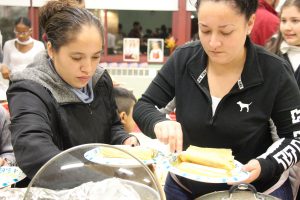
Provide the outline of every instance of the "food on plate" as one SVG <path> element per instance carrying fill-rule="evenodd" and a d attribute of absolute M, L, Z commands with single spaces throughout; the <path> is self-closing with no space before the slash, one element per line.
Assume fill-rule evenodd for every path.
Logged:
<path fill-rule="evenodd" d="M 201 176 L 203 176 L 215 178 L 224 178 L 229 177 L 231 176 L 231 172 L 227 170 L 223 169 L 210 167 L 202 165 L 186 162 L 180 162 L 176 167 L 180 170 L 187 173 L 194 174 Z"/>
<path fill-rule="evenodd" d="M 209 173 L 206 171 L 209 171 L 217 173 L 226 172 L 224 173 L 230 175 L 230 171 L 235 168 L 234 161 L 234 157 L 232 153 L 231 149 L 217 148 L 207 148 L 192 146 L 192 145 L 188 147 L 186 151 L 181 152 L 179 156 L 179 162 L 177 167 L 186 172 L 190 171 L 192 174 L 192 171 L 198 174 L 204 172 L 199 172 L 202 170 L 206 172 L 204 173 Z"/>
<path fill-rule="evenodd" d="M 140 147 L 142 146 L 137 146 L 133 147 L 125 145 L 118 146 L 118 148 L 120 148 L 128 152 L 141 160 L 149 160 L 154 158 L 156 154 L 155 150 L 150 148 Z M 120 150 L 114 148 L 104 147 L 106 148 L 101 148 L 100 154 L 104 157 L 109 158 L 115 158 L 132 159 L 132 157 L 128 154 Z"/>

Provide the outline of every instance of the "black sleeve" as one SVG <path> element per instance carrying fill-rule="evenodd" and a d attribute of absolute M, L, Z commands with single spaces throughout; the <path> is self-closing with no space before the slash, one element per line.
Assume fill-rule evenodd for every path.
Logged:
<path fill-rule="evenodd" d="M 51 127 L 50 128 L 51 120 L 49 119 L 47 107 L 43 101 L 35 94 L 24 89 L 16 87 L 11 87 L 7 93 L 11 118 L 11 124 L 10 128 L 12 135 L 12 143 L 16 158 L 17 163 L 27 176 L 32 179 L 38 170 L 49 160 L 56 155 L 61 152 L 53 142 Z"/>
<path fill-rule="evenodd" d="M 288 69 L 283 67 L 282 70 L 280 86 L 277 95 L 275 103 L 272 114 L 272 119 L 276 126 L 278 135 L 281 139 L 272 144 L 266 152 L 258 158 L 262 168 L 260 179 L 268 179 L 268 177 L 273 177 L 276 175 L 280 174 L 299 161 L 300 157 L 300 93 L 296 82 L 293 74 L 289 73 Z"/>
<path fill-rule="evenodd" d="M 167 119 L 165 114 L 161 113 L 158 109 L 164 107 L 174 98 L 175 76 L 175 62 L 174 60 L 178 51 L 176 50 L 164 65 L 158 73 L 145 92 L 135 105 L 133 112 L 133 117 L 135 121 L 143 133 L 155 139 L 154 128 L 155 124 L 161 121 L 170 120 Z"/>

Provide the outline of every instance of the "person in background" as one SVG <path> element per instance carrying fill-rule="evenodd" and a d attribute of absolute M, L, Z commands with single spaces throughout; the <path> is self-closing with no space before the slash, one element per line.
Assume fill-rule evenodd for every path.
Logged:
<path fill-rule="evenodd" d="M 11 74 L 11 84 L 7 92 L 11 121 L 12 141 L 17 163 L 30 180 L 42 166 L 54 156 L 65 150 L 78 145 L 92 143 L 138 145 L 137 138 L 125 132 L 116 111 L 117 107 L 113 95 L 113 86 L 109 73 L 99 66 L 104 40 L 102 23 L 87 9 L 77 7 L 75 1 L 69 0 L 62 1 L 48 1 L 40 10 L 39 22 L 47 37 L 47 51 L 37 56 L 35 61 L 20 73 Z"/>
<path fill-rule="evenodd" d="M 15 165 L 15 157 L 13 152 L 13 148 L 11 142 L 11 134 L 9 128 L 10 121 L 8 112 L 0 105 L 0 166 L 10 166 Z"/>
<path fill-rule="evenodd" d="M 160 38 L 166 39 L 169 35 L 169 33 L 168 33 L 166 25 L 161 25 L 160 32 Z"/>
<path fill-rule="evenodd" d="M 293 199 L 289 178 L 282 183 L 277 181 L 285 171 L 300 160 L 300 119 L 298 115 L 300 111 L 300 92 L 294 77 L 288 67 L 288 63 L 284 60 L 267 51 L 262 47 L 253 44 L 248 36 L 254 24 L 255 14 L 258 4 L 257 0 L 197 0 L 196 5 L 199 24 L 199 41 L 192 42 L 176 49 L 167 61 L 134 107 L 133 116 L 135 121 L 143 133 L 153 138 L 157 137 L 161 141 L 169 145 L 172 152 L 180 152 L 190 145 L 214 148 L 230 148 L 236 160 L 244 164 L 242 170 L 249 172 L 249 177 L 242 182 L 253 184 L 259 192 L 263 192 L 285 200 Z M 229 189 L 230 185 L 221 183 L 216 184 L 195 181 L 170 173 L 166 179 L 165 191 L 167 199 L 177 200 L 194 199 L 207 193 Z M 172 121 L 156 109 L 164 107 L 175 97 L 176 99 L 176 121 Z M 269 122 L 271 118 L 274 122 L 280 139 L 274 143 L 271 136 Z M 287 162 L 284 157 L 292 158 L 292 162 Z"/>
<path fill-rule="evenodd" d="M 279 2 L 279 0 L 259 0 L 259 6 L 256 12 L 256 16 L 254 26 L 251 32 L 250 36 L 253 43 L 264 46 L 268 40 L 272 37 L 272 35 L 278 31 L 279 23 L 279 18 L 275 9 L 277 6 Z"/>
<path fill-rule="evenodd" d="M 126 37 L 132 38 L 136 38 L 141 39 L 141 27 L 140 22 L 136 21 L 133 23 L 133 27 L 128 34 L 128 36 Z"/>
<path fill-rule="evenodd" d="M 125 131 L 137 137 L 141 146 L 151 148 L 153 148 L 158 151 L 166 155 L 169 155 L 170 153 L 167 145 L 165 145 L 156 139 L 153 139 L 145 135 L 139 130 L 137 130 L 136 123 L 134 122 L 132 114 L 133 108 L 137 100 L 134 95 L 133 92 L 125 88 L 121 87 L 114 87 L 114 95 L 116 102 L 118 110 L 119 115 L 122 123 L 124 126 Z M 157 161 L 157 164 L 153 166 L 153 169 L 155 169 L 155 174 L 156 174 L 159 181 L 164 186 L 167 173 L 167 171 L 164 166 L 159 162 L 161 161 Z"/>
<path fill-rule="evenodd" d="M 24 17 L 20 17 L 15 21 L 15 25 L 14 32 L 17 38 L 5 42 L 3 49 L 3 62 L 1 66 L 1 72 L 4 79 L 8 79 L 12 72 L 13 73 L 24 70 L 26 66 L 33 62 L 34 57 L 40 52 L 45 50 L 44 44 L 41 42 L 31 38 L 32 31 L 31 26 L 31 22 L 28 18 Z"/>
<path fill-rule="evenodd" d="M 119 23 L 118 26 L 118 32 L 116 36 L 116 48 L 115 46 L 117 53 L 118 54 L 119 54 L 123 52 L 123 40 L 126 36 L 126 35 L 123 31 L 123 25 Z"/>
<path fill-rule="evenodd" d="M 288 61 L 294 74 L 300 89 L 300 0 L 286 0 L 284 4 L 282 5 L 280 13 L 280 25 L 278 35 L 274 38 L 275 42 L 271 40 L 269 44 L 265 47 L 272 52 L 282 57 Z M 299 162 L 293 166 L 289 171 L 289 178 L 292 186 L 294 198 L 295 199 L 299 197 L 300 171 L 300 164 Z"/>
<path fill-rule="evenodd" d="M 272 41 L 266 45 L 266 48 L 272 52 L 286 59 L 291 65 L 295 75 L 299 87 L 300 89 L 300 0 L 286 0 L 286 2 L 282 5 L 280 15 L 280 26 L 278 34 L 274 39 L 276 41 Z"/>
<path fill-rule="evenodd" d="M 116 49 L 115 51 L 116 47 L 116 35 L 110 32 L 107 32 L 107 46 L 108 54 L 116 54 Z"/>
<path fill-rule="evenodd" d="M 156 147 L 157 150 L 159 150 L 164 153 L 169 153 L 167 146 L 163 144 L 156 139 L 153 139 L 143 134 L 137 127 L 132 115 L 133 113 L 133 108 L 137 100 L 134 95 L 133 92 L 125 88 L 121 87 L 114 87 L 114 96 L 116 101 L 118 113 L 122 123 L 124 126 L 125 131 L 132 134 L 137 137 L 139 141 L 142 146 L 146 146 L 151 148 Z"/>
<path fill-rule="evenodd" d="M 2 43 L 2 38 L 1 29 L 0 31 L 0 62 L 1 64 L 3 60 L 3 56 Z"/>

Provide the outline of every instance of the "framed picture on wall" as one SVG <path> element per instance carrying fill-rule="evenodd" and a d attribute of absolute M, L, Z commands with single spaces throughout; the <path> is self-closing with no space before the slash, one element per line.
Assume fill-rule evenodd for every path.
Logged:
<path fill-rule="evenodd" d="M 137 62 L 139 61 L 140 53 L 140 39 L 136 38 L 124 38 L 123 41 L 123 60 L 126 61 Z"/>
<path fill-rule="evenodd" d="M 147 61 L 150 62 L 163 62 L 164 60 L 164 41 L 163 39 L 151 38 L 152 39 L 148 39 L 147 44 L 148 48 L 147 49 Z"/>

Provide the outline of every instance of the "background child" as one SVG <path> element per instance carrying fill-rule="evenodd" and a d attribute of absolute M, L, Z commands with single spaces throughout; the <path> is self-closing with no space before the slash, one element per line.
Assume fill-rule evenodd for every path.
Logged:
<path fill-rule="evenodd" d="M 156 139 L 152 139 L 141 132 L 134 121 L 132 115 L 133 108 L 135 104 L 137 101 L 134 95 L 133 96 L 133 92 L 125 88 L 119 87 L 114 87 L 114 95 L 118 110 L 118 114 L 119 114 L 121 121 L 124 126 L 125 131 L 137 137 L 139 141 L 141 146 L 149 147 L 150 148 L 154 148 L 160 152 L 161 152 L 166 155 L 170 154 L 168 145 L 166 145 L 162 143 Z M 159 163 L 155 166 L 155 172 L 161 184 L 164 185 L 167 173 Z"/>
<path fill-rule="evenodd" d="M 134 132 L 137 130 L 136 125 L 132 117 L 133 106 L 134 106 L 137 101 L 132 91 L 125 89 L 127 88 L 118 87 L 114 87 L 114 95 L 117 106 L 118 111 L 121 121 L 124 126 L 125 131 L 129 133 Z"/>

